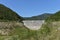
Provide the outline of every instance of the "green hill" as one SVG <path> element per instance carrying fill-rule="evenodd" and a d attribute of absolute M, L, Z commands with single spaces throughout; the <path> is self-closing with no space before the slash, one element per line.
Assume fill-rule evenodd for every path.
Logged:
<path fill-rule="evenodd" d="M 48 21 L 60 21 L 60 11 L 57 12 L 53 15 L 52 15 L 45 20 Z"/>
<path fill-rule="evenodd" d="M 9 8 L 1 4 L 0 5 L 0 21 L 5 20 L 3 21 L 8 21 L 6 20 L 11 21 L 18 21 L 16 20 L 21 21 L 22 21 L 23 18 L 17 14 L 17 13 L 13 11 Z"/>
<path fill-rule="evenodd" d="M 39 39 L 44 40 L 60 40 L 60 11 L 57 12 L 46 19 L 46 20 L 45 24 L 43 24 L 40 30 L 40 34 L 41 32 L 40 36 L 41 38 Z"/>
<path fill-rule="evenodd" d="M 28 31 L 28 30 L 24 25 L 22 22 L 23 20 L 24 19 L 15 12 L 9 8 L 1 4 L 0 5 L 0 40 L 22 40 L 27 39 Z"/>
<path fill-rule="evenodd" d="M 24 17 L 25 20 L 44 20 L 48 17 L 52 15 L 53 14 L 45 13 L 40 15 L 29 17 Z"/>

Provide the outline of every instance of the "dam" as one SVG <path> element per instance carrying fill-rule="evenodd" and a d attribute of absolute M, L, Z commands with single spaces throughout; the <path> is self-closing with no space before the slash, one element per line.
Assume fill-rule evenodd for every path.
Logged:
<path fill-rule="evenodd" d="M 24 20 L 23 22 L 26 27 L 32 30 L 36 30 L 40 29 L 42 25 L 44 22 L 44 20 Z"/>

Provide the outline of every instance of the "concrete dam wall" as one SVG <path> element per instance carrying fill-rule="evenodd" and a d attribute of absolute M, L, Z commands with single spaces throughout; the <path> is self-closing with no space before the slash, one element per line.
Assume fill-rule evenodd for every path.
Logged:
<path fill-rule="evenodd" d="M 30 29 L 32 30 L 36 30 L 40 29 L 42 25 L 44 22 L 44 20 L 27 20 L 23 21 L 25 26 Z"/>

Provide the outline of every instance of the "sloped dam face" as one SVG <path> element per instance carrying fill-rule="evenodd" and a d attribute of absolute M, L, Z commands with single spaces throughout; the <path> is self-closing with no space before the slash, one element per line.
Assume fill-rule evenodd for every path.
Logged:
<path fill-rule="evenodd" d="M 40 29 L 42 25 L 44 22 L 44 20 L 25 20 L 23 21 L 25 26 L 30 29 L 32 30 L 36 30 Z"/>

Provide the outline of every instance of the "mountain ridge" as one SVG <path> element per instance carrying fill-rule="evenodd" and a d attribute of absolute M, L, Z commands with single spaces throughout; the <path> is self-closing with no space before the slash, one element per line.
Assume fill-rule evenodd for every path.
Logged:
<path fill-rule="evenodd" d="M 45 13 L 40 15 L 29 17 L 24 17 L 24 20 L 44 20 L 48 17 L 52 15 L 53 14 L 47 13 Z"/>

